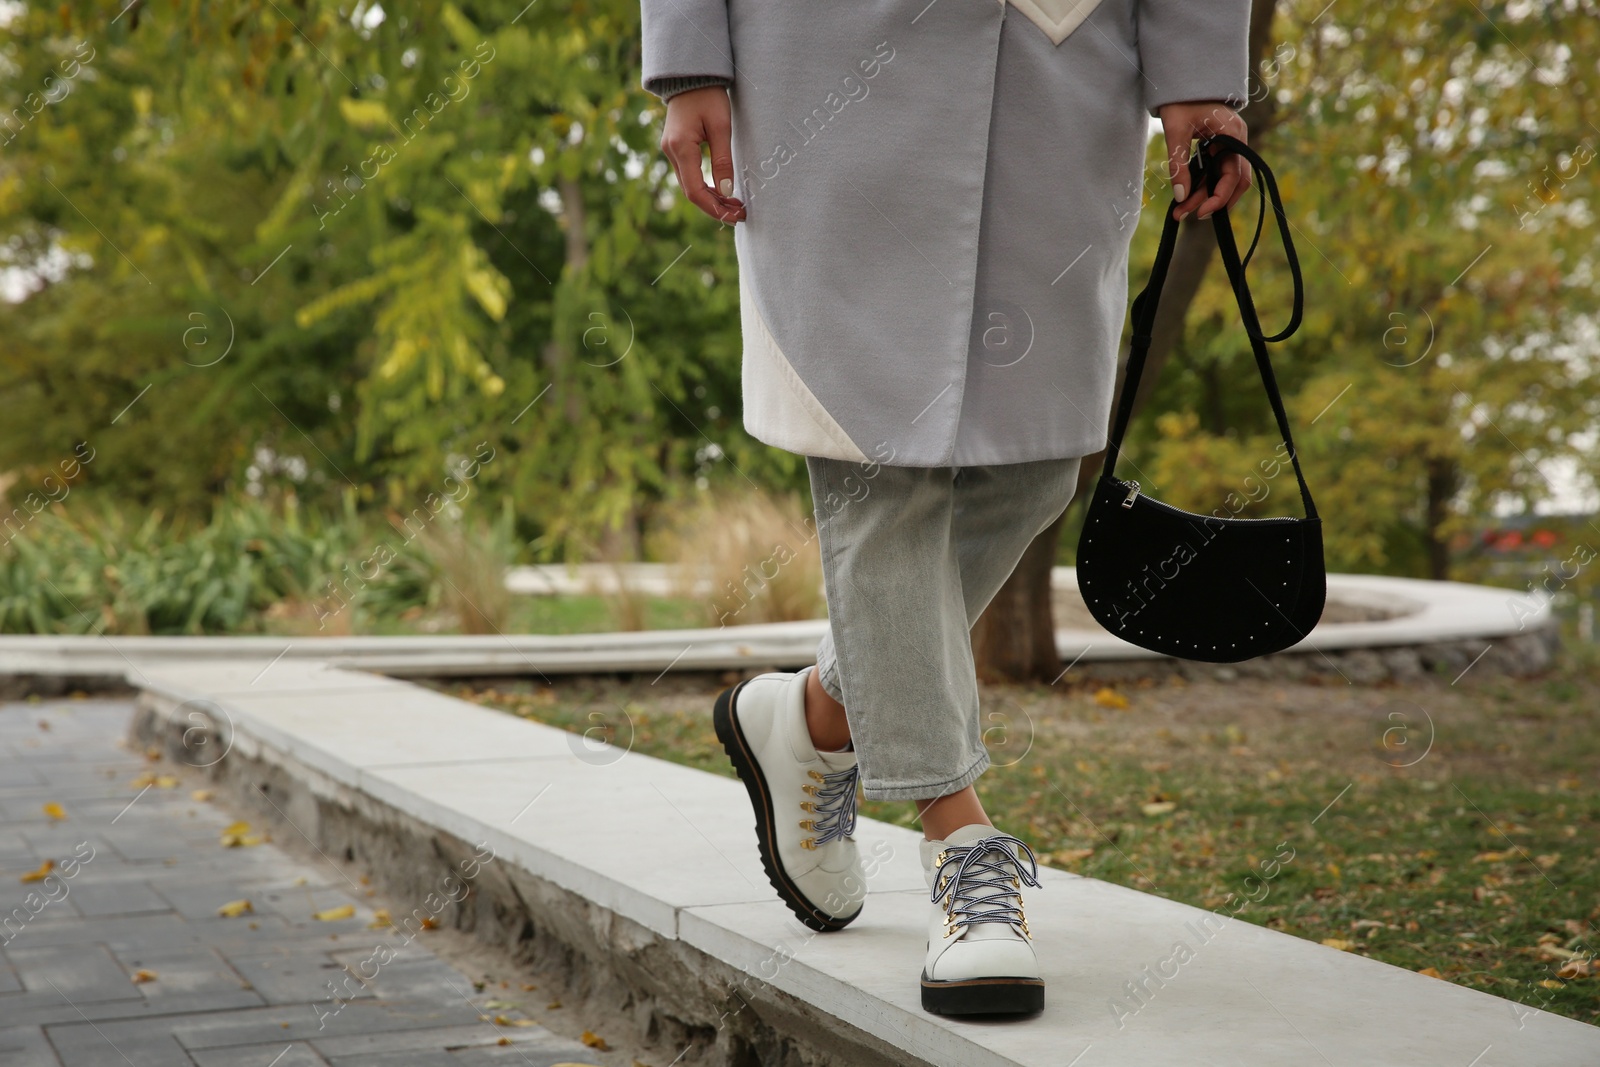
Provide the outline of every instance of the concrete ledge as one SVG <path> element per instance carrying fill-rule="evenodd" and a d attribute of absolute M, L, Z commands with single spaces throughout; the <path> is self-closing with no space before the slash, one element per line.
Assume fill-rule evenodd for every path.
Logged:
<path fill-rule="evenodd" d="M 154 637 L 0 636 L 0 676 L 26 680 L 118 678 L 152 663 L 253 662 L 263 677 L 293 661 L 314 661 L 399 677 L 531 675 L 601 672 L 719 671 L 801 667 L 812 662 L 826 619 L 717 628 L 568 635 L 308 637 Z M 1526 674 L 1542 669 L 1553 658 L 1556 635 L 1549 605 L 1505 590 L 1469 584 L 1359 575 L 1329 575 L 1329 599 L 1394 614 L 1378 621 L 1324 622 L 1303 642 L 1284 652 L 1221 669 L 1292 677 L 1307 672 L 1336 674 L 1356 683 L 1406 677 L 1437 669 Z M 1097 676 L 1208 671 L 1219 668 L 1177 660 L 1128 644 L 1102 629 L 1058 629 L 1057 647 L 1064 662 L 1081 665 Z M 1058 589 L 1076 589 L 1073 568 L 1057 568 L 1053 579 Z"/>
<path fill-rule="evenodd" d="M 1024 1023 L 958 1022 L 921 1012 L 917 988 L 927 906 L 912 831 L 862 818 L 857 835 L 871 862 L 867 910 L 844 932 L 819 936 L 801 926 L 774 897 L 760 869 L 746 796 L 737 782 L 578 737 L 390 680 L 313 663 L 280 663 L 264 674 L 253 663 L 143 668 L 136 735 L 199 767 L 284 833 L 299 832 L 331 857 L 365 858 L 404 897 L 438 892 L 439 878 L 485 847 L 494 853 L 441 919 L 544 962 L 558 962 L 590 996 L 604 998 L 680 1063 L 1053 1065 L 1237 1064 L 1502 1065 L 1600 1060 L 1600 1029 L 1521 1007 L 1511 1002 L 1136 891 L 1046 868 L 1028 906 L 1049 985 L 1045 1015 Z"/>

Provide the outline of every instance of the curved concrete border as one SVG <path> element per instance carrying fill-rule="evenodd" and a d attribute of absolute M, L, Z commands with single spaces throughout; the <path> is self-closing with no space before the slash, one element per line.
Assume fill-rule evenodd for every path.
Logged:
<path fill-rule="evenodd" d="M 715 628 L 570 635 L 283 637 L 148 637 L 0 636 L 0 676 L 122 676 L 140 664 L 246 660 L 260 662 L 264 671 L 285 659 L 311 659 L 395 676 L 506 675 L 790 668 L 812 663 L 826 619 Z M 1499 669 L 1517 673 L 1541 667 L 1549 660 L 1554 621 L 1549 602 L 1488 586 L 1366 575 L 1329 575 L 1330 598 L 1405 613 L 1381 621 L 1320 624 L 1307 639 L 1286 652 L 1252 661 L 1249 670 L 1280 662 L 1287 670 L 1339 668 L 1337 653 L 1417 647 L 1440 650 L 1434 659 L 1459 669 L 1497 644 L 1515 652 L 1499 658 Z M 1066 663 L 1195 666 L 1126 643 L 1103 630 L 1059 629 L 1056 636 L 1059 653 Z M 1074 568 L 1055 568 L 1057 588 L 1076 588 Z M 1416 673 L 1415 662 L 1383 668 L 1382 674 Z M 1373 680 L 1373 670 L 1360 670 L 1361 680 Z"/>

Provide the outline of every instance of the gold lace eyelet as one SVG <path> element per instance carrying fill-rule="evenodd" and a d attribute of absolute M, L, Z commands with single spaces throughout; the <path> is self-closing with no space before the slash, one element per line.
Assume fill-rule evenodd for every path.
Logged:
<path fill-rule="evenodd" d="M 824 780 L 824 776 L 815 770 L 808 770 L 807 773 L 811 778 L 819 782 Z"/>
<path fill-rule="evenodd" d="M 814 830 L 815 828 L 813 820 L 808 819 L 806 820 L 801 820 L 798 824 L 800 828 L 808 830 Z"/>
<path fill-rule="evenodd" d="M 809 801 L 804 801 L 799 804 L 801 809 L 808 812 L 813 812 L 816 810 L 813 802 Z"/>
<path fill-rule="evenodd" d="M 809 795 L 816 795 L 816 787 L 808 784 L 801 787 L 803 792 Z"/>
<path fill-rule="evenodd" d="M 800 843 L 801 847 L 810 850 L 815 850 L 817 846 L 814 838 L 808 838 L 803 839 Z"/>

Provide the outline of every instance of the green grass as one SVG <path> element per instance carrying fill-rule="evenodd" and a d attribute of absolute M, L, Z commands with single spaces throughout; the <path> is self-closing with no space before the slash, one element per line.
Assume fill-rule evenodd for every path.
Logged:
<path fill-rule="evenodd" d="M 994 823 L 1030 842 L 1044 862 L 1340 947 L 1585 1022 L 1600 1023 L 1600 977 L 1557 978 L 1563 954 L 1591 961 L 1600 945 L 1600 737 L 1594 727 L 1600 700 L 1600 665 L 1592 648 L 1538 679 L 1518 680 L 1487 676 L 1375 687 L 1258 681 L 1166 683 L 1106 688 L 1085 677 L 1070 687 L 986 687 L 983 710 L 995 765 L 977 783 Z M 641 752 L 727 776 L 732 773 L 711 728 L 708 707 L 724 680 L 670 676 L 656 685 L 590 679 L 450 690 L 470 699 L 578 732 L 604 724 L 612 741 Z M 917 825 L 910 804 L 861 802 L 862 814 L 907 826 Z"/>

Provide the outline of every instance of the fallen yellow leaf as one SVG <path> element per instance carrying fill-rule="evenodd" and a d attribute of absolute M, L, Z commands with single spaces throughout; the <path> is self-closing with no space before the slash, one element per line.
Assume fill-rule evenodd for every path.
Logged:
<path fill-rule="evenodd" d="M 1502 862 L 1514 854 L 1509 851 L 1487 851 L 1474 856 L 1474 862 Z"/>
<path fill-rule="evenodd" d="M 1348 940 L 1337 938 L 1323 939 L 1320 943 L 1323 945 L 1345 951 L 1349 951 L 1355 948 L 1355 942 Z"/>
<path fill-rule="evenodd" d="M 1118 710 L 1126 710 L 1130 706 L 1127 698 L 1113 689 L 1104 686 L 1093 695 L 1094 702 L 1100 706 Z"/>
<path fill-rule="evenodd" d="M 145 969 L 141 969 L 136 971 L 132 977 L 133 983 L 140 984 L 157 980 L 158 977 L 156 973 Z"/>
<path fill-rule="evenodd" d="M 1548 989 L 1557 990 L 1564 988 L 1564 983 L 1555 980 L 1547 979 L 1539 982 L 1540 986 Z"/>
<path fill-rule="evenodd" d="M 374 919 L 368 926 L 369 929 L 378 929 L 392 926 L 392 922 L 389 911 L 383 907 L 375 910 L 374 915 Z"/>
<path fill-rule="evenodd" d="M 599 1051 L 610 1051 L 610 1047 L 603 1038 L 589 1030 L 582 1031 L 580 1039 L 583 1044 Z"/>
<path fill-rule="evenodd" d="M 553 1010 L 561 1008 L 561 1002 L 558 1000 L 554 1000 L 547 1004 L 547 1010 Z"/>
<path fill-rule="evenodd" d="M 218 915 L 222 917 L 239 917 L 247 913 L 253 912 L 253 907 L 250 901 L 246 899 L 240 899 L 225 904 L 218 908 Z"/>
<path fill-rule="evenodd" d="M 1558 969 L 1557 977 L 1566 980 L 1572 980 L 1589 976 L 1591 972 L 1591 963 L 1588 959 L 1575 958 L 1567 961 Z"/>
<path fill-rule="evenodd" d="M 53 802 L 48 802 L 43 805 L 43 812 L 52 819 L 61 820 L 65 820 L 67 815 L 64 809 L 59 803 Z"/>
<path fill-rule="evenodd" d="M 250 823 L 242 821 L 237 821 L 225 828 L 220 837 L 220 844 L 224 847 L 248 847 L 259 845 L 264 840 L 260 835 L 249 835 Z"/>
<path fill-rule="evenodd" d="M 1419 969 L 1416 973 L 1438 979 L 1443 979 L 1442 974 L 1434 967 L 1430 966 L 1425 968 Z"/>
<path fill-rule="evenodd" d="M 354 905 L 347 904 L 313 913 L 313 918 L 320 921 L 336 921 L 351 918 L 355 913 Z"/>
<path fill-rule="evenodd" d="M 36 870 L 28 872 L 20 876 L 19 881 L 23 883 L 41 882 L 55 867 L 54 861 L 46 858 Z"/>
<path fill-rule="evenodd" d="M 205 802 L 210 800 L 214 794 L 212 790 L 206 789 L 198 789 L 191 792 L 191 799 L 197 802 Z"/>
<path fill-rule="evenodd" d="M 1169 813 L 1176 809 L 1176 803 L 1171 801 L 1153 801 L 1142 804 L 1141 811 L 1147 816 L 1156 816 Z"/>
<path fill-rule="evenodd" d="M 178 777 L 171 775 L 160 775 L 155 780 L 155 785 L 159 788 L 167 789 L 174 788 L 178 785 Z"/>

